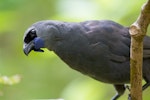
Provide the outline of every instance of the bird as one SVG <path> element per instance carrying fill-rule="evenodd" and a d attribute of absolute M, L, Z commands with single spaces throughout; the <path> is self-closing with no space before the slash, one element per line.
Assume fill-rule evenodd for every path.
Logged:
<path fill-rule="evenodd" d="M 116 22 L 109 20 L 91 20 L 80 22 L 66 22 L 54 20 L 42 20 L 44 21 L 39 21 L 31 25 L 25 32 L 23 38 L 23 50 L 26 56 L 32 51 L 40 52 L 44 52 L 43 48 L 47 48 L 49 51 L 53 51 L 60 59 L 70 67 L 75 70 L 94 79 L 107 84 L 112 84 L 116 90 L 116 94 L 112 98 L 111 100 L 116 100 L 123 95 L 126 89 L 126 84 L 130 84 L 130 49 L 131 37 L 129 31 L 129 27 L 124 26 Z M 150 84 L 150 37 L 145 35 L 143 46 L 144 44 L 143 51 L 143 64 L 142 68 L 143 72 L 143 78 L 146 82 L 141 89 L 145 90 Z"/>

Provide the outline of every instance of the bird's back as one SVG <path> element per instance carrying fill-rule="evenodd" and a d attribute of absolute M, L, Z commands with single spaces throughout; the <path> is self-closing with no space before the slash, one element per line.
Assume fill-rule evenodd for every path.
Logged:
<path fill-rule="evenodd" d="M 109 21 L 106 20 L 102 21 L 89 21 L 78 23 L 69 24 L 68 30 L 69 30 L 66 36 L 66 43 L 65 41 L 60 50 L 58 47 L 58 52 L 55 53 L 72 68 L 90 76 L 98 80 L 109 83 L 125 83 L 129 82 L 130 69 L 129 65 L 130 59 L 129 60 L 130 52 L 130 39 L 129 30 L 127 27 L 123 27 L 123 26 L 112 21 Z M 150 38 L 145 36 L 144 43 L 145 48 L 149 48 L 150 46 Z M 150 50 L 149 49 L 145 50 L 145 57 L 149 57 Z"/>

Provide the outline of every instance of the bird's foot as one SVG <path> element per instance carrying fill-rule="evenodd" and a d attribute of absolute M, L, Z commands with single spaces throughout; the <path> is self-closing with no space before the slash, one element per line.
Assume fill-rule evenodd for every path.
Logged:
<path fill-rule="evenodd" d="M 131 89 L 129 85 L 125 85 L 125 88 L 128 89 L 129 93 L 131 90 Z"/>
<path fill-rule="evenodd" d="M 128 100 L 131 100 L 131 94 L 128 95 Z"/>
<path fill-rule="evenodd" d="M 129 85 L 125 85 L 125 87 L 130 93 L 131 89 Z M 128 94 L 128 100 L 131 100 L 131 94 Z"/>

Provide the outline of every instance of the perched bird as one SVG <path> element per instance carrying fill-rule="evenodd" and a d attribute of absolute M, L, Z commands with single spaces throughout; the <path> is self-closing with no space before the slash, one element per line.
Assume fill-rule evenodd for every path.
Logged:
<path fill-rule="evenodd" d="M 116 100 L 124 93 L 125 89 L 125 84 L 130 82 L 130 39 L 129 28 L 121 25 L 115 22 L 107 20 L 94 20 L 82 22 L 65 22 L 49 20 L 44 21 L 40 21 L 34 24 L 29 28 L 27 30 L 24 35 L 24 44 L 23 49 L 25 54 L 27 55 L 33 50 L 39 52 L 44 52 L 41 48 L 47 48 L 48 50 L 53 51 L 67 64 L 72 68 L 101 82 L 113 84 L 117 92 L 117 94 L 111 100 Z M 146 83 L 143 87 L 144 91 L 150 84 L 150 37 L 146 36 L 144 39 L 143 61 L 143 77 Z"/>

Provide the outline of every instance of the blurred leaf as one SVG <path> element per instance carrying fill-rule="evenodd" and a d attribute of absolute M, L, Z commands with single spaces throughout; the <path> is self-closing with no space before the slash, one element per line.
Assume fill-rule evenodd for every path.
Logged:
<path fill-rule="evenodd" d="M 17 84 L 20 83 L 21 79 L 20 75 L 15 75 L 10 77 L 6 76 L 0 76 L 0 84 L 9 85 Z"/>

